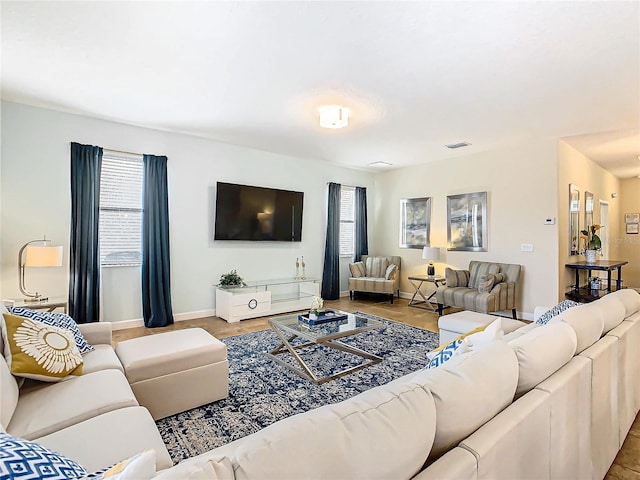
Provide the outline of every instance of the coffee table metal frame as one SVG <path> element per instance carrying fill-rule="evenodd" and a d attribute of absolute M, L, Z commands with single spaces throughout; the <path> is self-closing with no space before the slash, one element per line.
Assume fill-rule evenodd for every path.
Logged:
<path fill-rule="evenodd" d="M 316 384 L 322 384 L 334 379 L 354 372 L 381 362 L 382 358 L 378 356 L 345 344 L 337 339 L 366 331 L 383 327 L 383 323 L 377 320 L 356 316 L 356 320 L 358 319 L 367 321 L 366 325 L 329 333 L 325 333 L 327 324 L 323 324 L 311 327 L 299 321 L 297 315 L 269 318 L 268 323 L 281 340 L 281 344 L 272 350 L 268 354 L 275 362 L 291 370 L 306 379 Z M 345 352 L 367 359 L 367 362 L 357 365 L 323 377 L 317 376 L 300 356 L 297 351 L 315 345 L 319 345 Z M 288 352 L 292 354 L 300 368 L 282 360 L 277 356 Z M 294 339 L 299 337 L 308 341 L 295 345 L 290 344 Z M 334 322 L 339 326 L 346 324 L 344 320 Z"/>

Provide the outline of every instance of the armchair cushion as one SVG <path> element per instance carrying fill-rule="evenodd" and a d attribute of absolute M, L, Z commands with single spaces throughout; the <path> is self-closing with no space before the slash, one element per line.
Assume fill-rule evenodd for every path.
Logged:
<path fill-rule="evenodd" d="M 366 277 L 381 278 L 385 277 L 386 270 L 389 264 L 389 260 L 385 257 L 368 256 L 365 263 L 365 267 Z"/>
<path fill-rule="evenodd" d="M 486 274 L 496 274 L 500 272 L 500 266 L 494 263 L 480 262 L 470 262 L 470 275 L 468 284 L 469 288 L 477 289 L 479 288 L 482 276 Z"/>
<path fill-rule="evenodd" d="M 387 280 L 394 280 L 396 276 L 397 272 L 397 266 L 394 264 L 390 264 L 387 268 L 385 273 L 385 277 L 383 277 Z"/>
<path fill-rule="evenodd" d="M 494 286 L 506 280 L 506 276 L 502 274 L 498 273 L 496 274 L 484 274 L 481 278 L 478 287 L 478 293 L 490 293 Z"/>
<path fill-rule="evenodd" d="M 351 263 L 349 264 L 350 274 L 351 272 L 351 277 L 358 278 L 363 277 L 367 274 L 366 273 L 364 262 L 360 261 L 359 262 Z"/>
<path fill-rule="evenodd" d="M 467 287 L 469 282 L 470 272 L 467 270 L 457 270 L 446 267 L 445 272 L 445 279 L 447 287 Z"/>

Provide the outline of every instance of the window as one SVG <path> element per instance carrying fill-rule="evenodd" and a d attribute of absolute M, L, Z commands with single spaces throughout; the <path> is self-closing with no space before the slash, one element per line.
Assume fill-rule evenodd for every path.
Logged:
<path fill-rule="evenodd" d="M 340 249 L 339 254 L 342 256 L 353 256 L 354 252 L 355 212 L 355 187 L 349 187 L 341 186 L 340 216 Z"/>
<path fill-rule="evenodd" d="M 100 258 L 101 265 L 106 266 L 140 265 L 142 261 L 142 225 L 143 203 L 142 195 L 143 183 L 143 165 L 142 156 L 123 154 L 105 150 L 103 154 L 100 178 L 99 232 Z"/>

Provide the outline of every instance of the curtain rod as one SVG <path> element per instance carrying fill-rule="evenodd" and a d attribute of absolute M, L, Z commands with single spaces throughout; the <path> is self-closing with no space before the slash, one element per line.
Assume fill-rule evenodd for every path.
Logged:
<path fill-rule="evenodd" d="M 358 186 L 354 185 L 342 184 L 339 185 L 352 188 L 358 188 Z M 336 182 L 326 182 L 327 186 L 328 185 L 331 183 L 338 183 Z M 365 187 L 359 187 L 361 188 L 367 188 Z"/>
<path fill-rule="evenodd" d="M 134 152 L 124 151 L 105 147 L 104 149 L 103 147 L 103 151 L 109 151 L 111 152 L 124 154 L 128 155 L 143 156 L 143 154 Z"/>

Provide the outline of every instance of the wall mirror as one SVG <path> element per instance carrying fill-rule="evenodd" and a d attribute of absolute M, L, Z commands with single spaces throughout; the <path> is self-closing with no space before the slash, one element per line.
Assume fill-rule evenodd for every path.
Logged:
<path fill-rule="evenodd" d="M 584 195 L 585 199 L 584 229 L 594 224 L 594 196 L 592 192 L 585 191 Z"/>
<path fill-rule="evenodd" d="M 579 247 L 580 231 L 579 227 L 580 207 L 580 192 L 576 185 L 570 183 L 569 188 L 569 255 L 579 255 Z"/>

